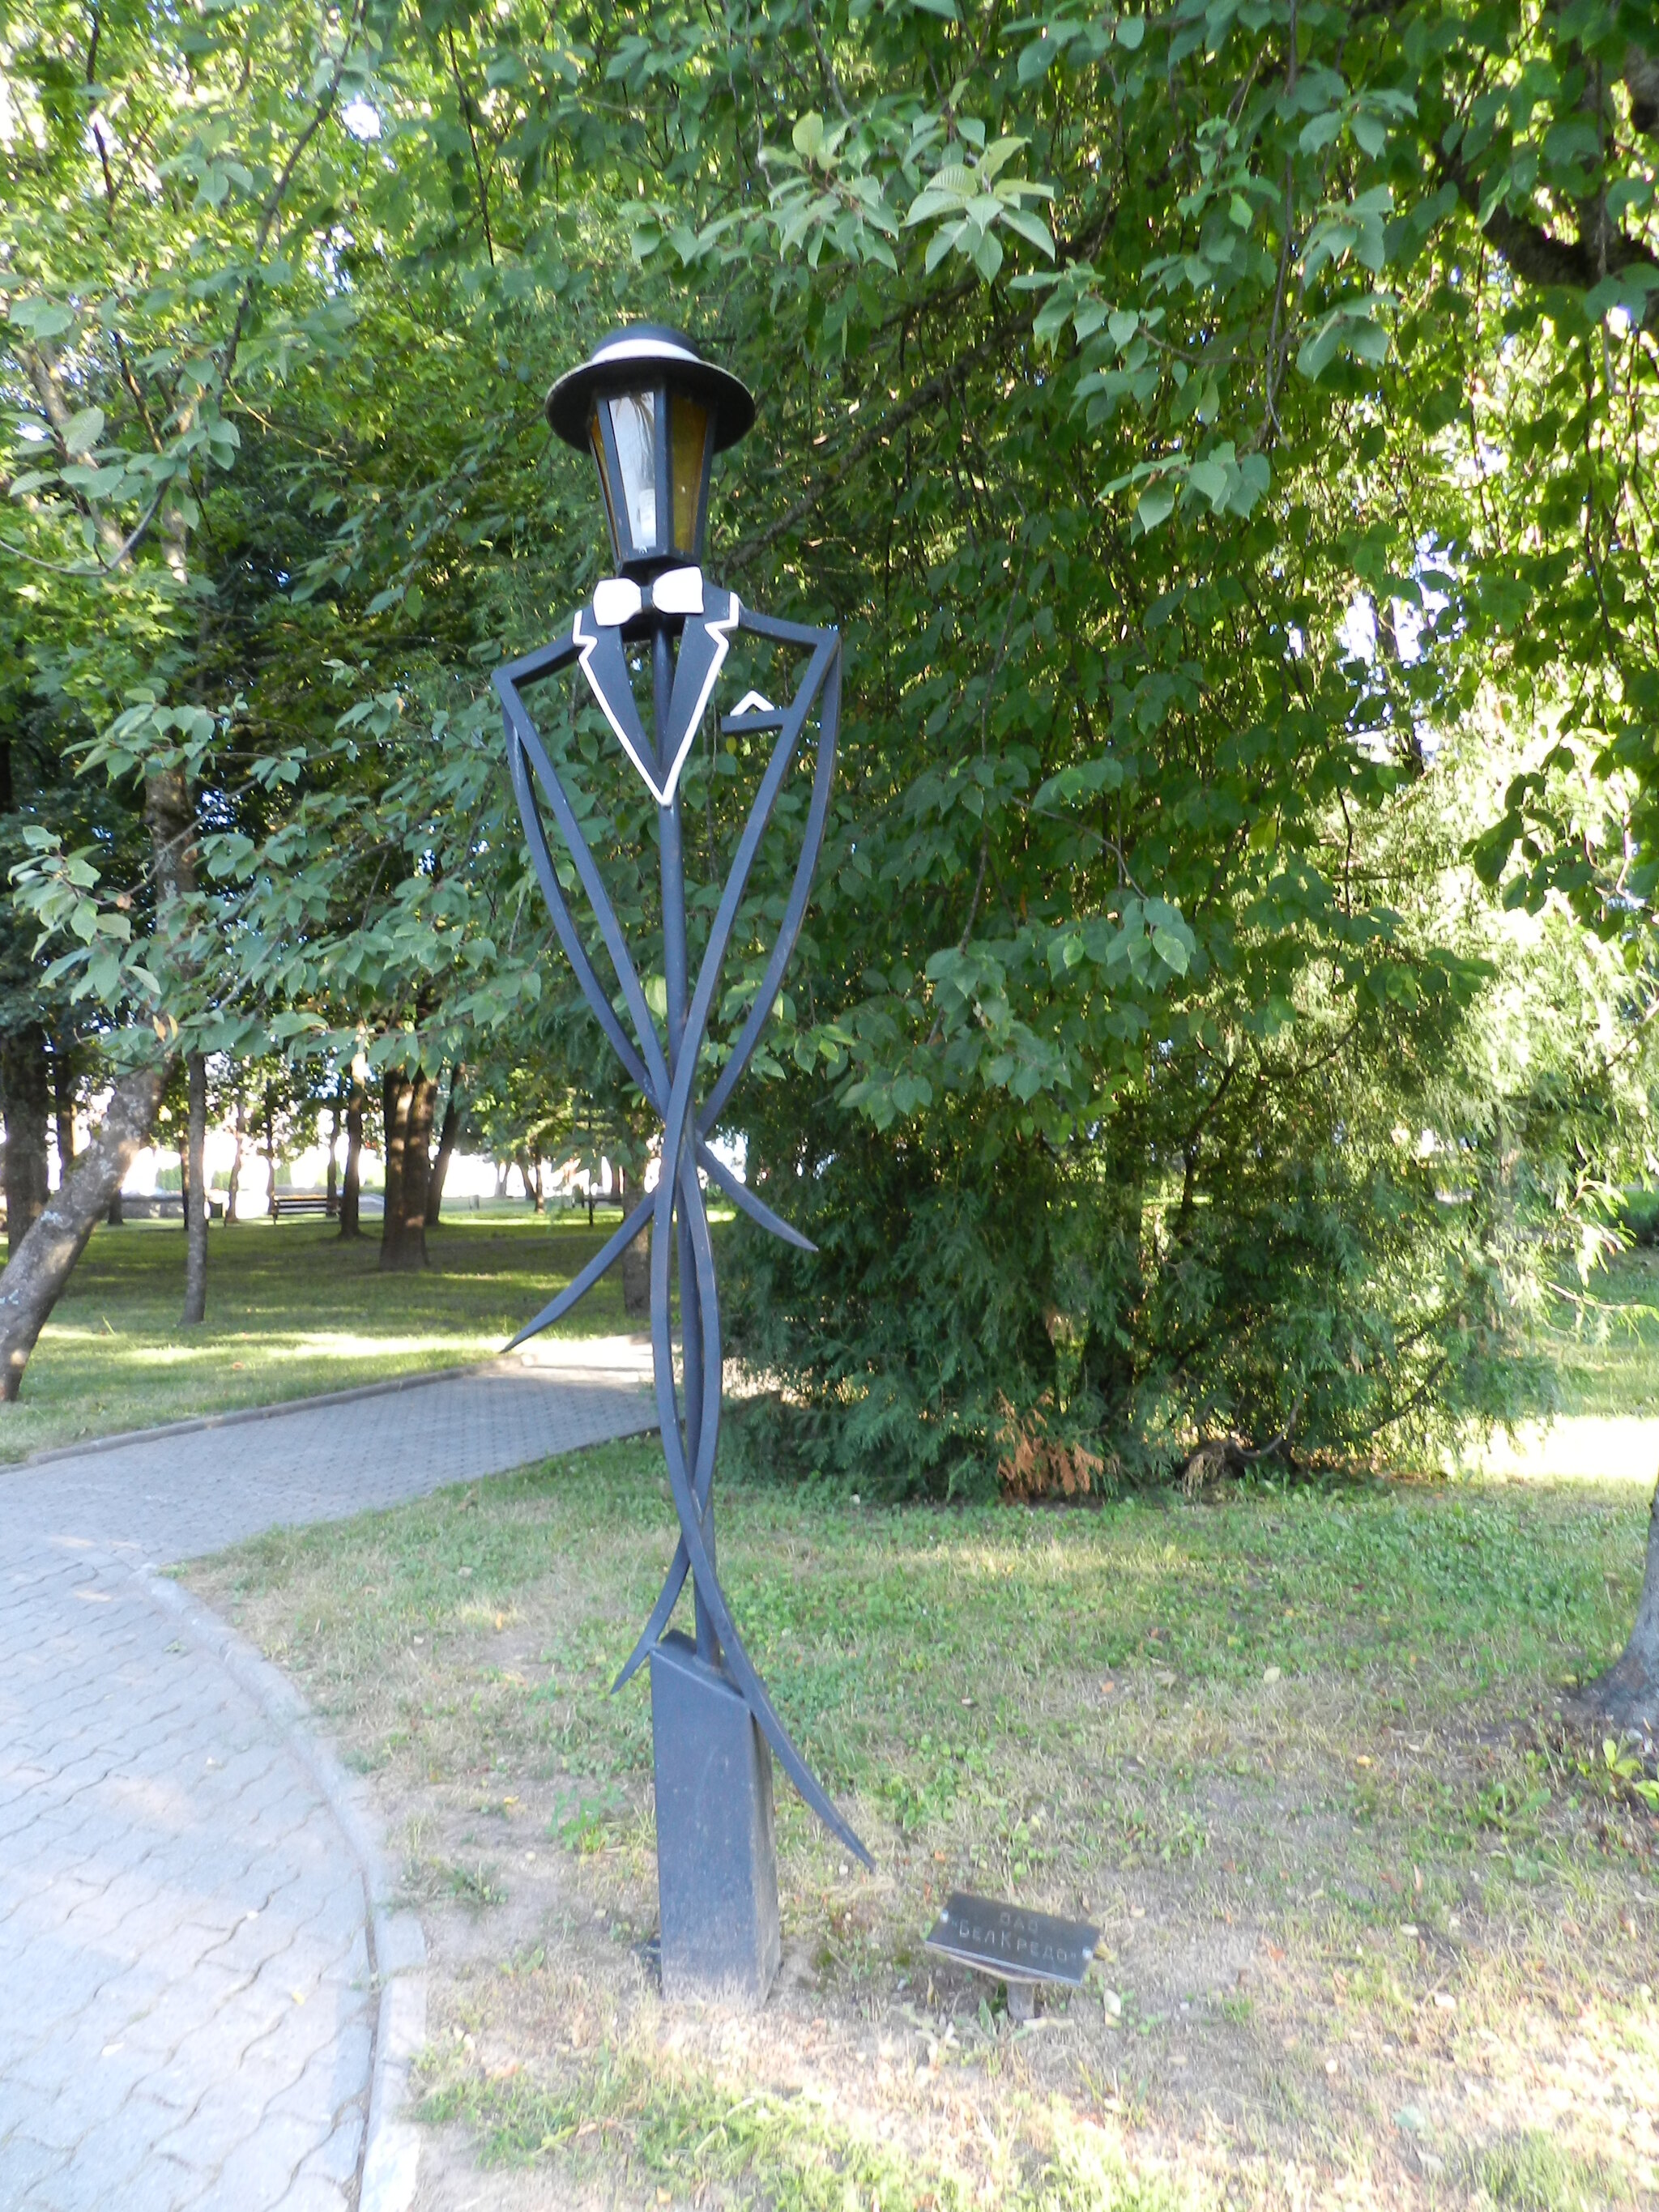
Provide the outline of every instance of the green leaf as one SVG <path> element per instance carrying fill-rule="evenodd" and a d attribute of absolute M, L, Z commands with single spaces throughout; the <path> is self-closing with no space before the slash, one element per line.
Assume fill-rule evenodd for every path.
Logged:
<path fill-rule="evenodd" d="M 1168 517 L 1175 505 L 1175 489 L 1166 481 L 1149 486 L 1138 502 L 1135 516 L 1143 532 L 1151 532 Z"/>
<path fill-rule="evenodd" d="M 90 452 L 102 437 L 106 419 L 103 409 L 94 406 L 78 410 L 64 427 L 61 434 L 67 452 L 71 457 L 78 458 Z"/>
<path fill-rule="evenodd" d="M 64 335 L 73 328 L 75 318 L 70 309 L 58 303 L 43 300 L 25 298 L 13 301 L 9 309 L 9 320 L 16 326 L 27 330 L 37 339 L 51 339 Z"/>
<path fill-rule="evenodd" d="M 1054 239 L 1046 223 L 1031 211 L 1014 208 L 1004 208 L 1001 214 L 1002 223 L 1047 253 L 1051 259 L 1054 257 L 1055 248 Z"/>
<path fill-rule="evenodd" d="M 1187 943 L 1167 927 L 1154 927 L 1152 933 L 1152 947 L 1164 964 L 1177 975 L 1186 975 L 1189 966 L 1189 953 Z"/>
<path fill-rule="evenodd" d="M 1226 501 L 1230 484 L 1229 471 L 1219 461 L 1207 459 L 1194 464 L 1188 472 L 1188 484 L 1194 493 L 1209 500 L 1213 508 L 1218 512 Z"/>
<path fill-rule="evenodd" d="M 1316 381 L 1334 356 L 1340 335 L 1342 316 L 1340 311 L 1328 315 L 1317 331 L 1299 349 L 1297 361 L 1297 372 L 1310 381 Z"/>

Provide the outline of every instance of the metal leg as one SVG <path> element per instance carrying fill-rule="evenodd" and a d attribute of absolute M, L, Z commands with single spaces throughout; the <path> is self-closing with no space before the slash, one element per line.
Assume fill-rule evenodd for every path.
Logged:
<path fill-rule="evenodd" d="M 659 809 L 660 878 L 663 914 L 668 1067 L 672 1080 L 678 1067 L 685 1035 L 690 967 L 686 919 L 680 793 L 677 786 L 672 806 Z M 690 1224 L 681 1201 L 675 1211 L 679 1285 L 684 1430 L 688 1461 L 695 1457 L 702 1417 L 703 1322 Z M 666 630 L 659 627 L 653 635 L 654 733 L 660 773 L 666 776 L 665 749 L 673 675 L 673 649 Z M 708 1664 L 720 1664 L 720 1641 L 700 1589 L 694 1585 L 696 1652 Z M 715 1556 L 711 1482 L 702 1519 L 704 1540 L 711 1562 Z"/>
<path fill-rule="evenodd" d="M 836 633 L 808 629 L 742 610 L 742 627 L 812 655 L 755 796 L 690 993 L 681 830 L 677 807 L 659 808 L 672 1075 L 661 1038 L 582 827 L 516 687 L 567 666 L 577 650 L 573 635 L 497 672 L 495 680 L 507 720 L 509 754 L 532 857 L 559 936 L 598 1022 L 663 1126 L 663 1158 L 669 1180 L 653 1194 L 652 1328 L 658 1410 L 680 1540 L 657 1601 L 615 1688 L 664 1649 L 664 1632 L 689 1575 L 693 1581 L 699 1643 L 677 1639 L 695 1662 L 738 1690 L 760 1736 L 824 1826 L 866 1866 L 874 1862 L 805 1764 L 771 1702 L 720 1586 L 713 1557 L 712 1492 L 721 1401 L 718 1290 L 696 1164 L 703 1139 L 754 1054 L 798 934 L 827 822 L 841 687 Z M 790 896 L 758 993 L 720 1075 L 699 1108 L 693 1095 L 696 1063 L 711 1015 L 724 958 L 760 844 L 816 700 L 821 718 L 812 795 Z M 532 782 L 545 796 L 589 902 L 638 1042 L 630 1042 L 574 927 L 540 820 Z M 515 1340 L 566 1312 L 635 1228 L 630 1224 Z M 659 627 L 652 643 L 657 730 L 665 730 L 675 674 L 673 646 Z M 682 1279 L 682 1356 L 690 1390 L 676 1388 L 671 1328 L 671 1262 L 678 1256 Z M 788 1231 L 750 1197 L 748 1210 L 775 1234 Z"/>

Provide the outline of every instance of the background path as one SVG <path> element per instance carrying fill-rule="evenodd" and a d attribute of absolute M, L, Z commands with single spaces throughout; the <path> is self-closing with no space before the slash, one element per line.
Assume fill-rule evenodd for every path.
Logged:
<path fill-rule="evenodd" d="M 377 1918 L 350 1812 L 245 1663 L 223 1663 L 196 1609 L 151 1588 L 143 1569 L 213 1551 L 270 1527 L 340 1518 L 653 1425 L 648 1346 L 622 1338 L 555 1344 L 520 1358 L 388 1394 L 134 1441 L 0 1473 L 0 2203 L 8 2212 L 210 2207 L 216 2212 L 341 2212 L 357 2203 L 380 2002 Z"/>

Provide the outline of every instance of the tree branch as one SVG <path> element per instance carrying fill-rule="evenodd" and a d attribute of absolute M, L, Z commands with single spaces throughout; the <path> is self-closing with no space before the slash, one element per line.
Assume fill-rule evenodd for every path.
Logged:
<path fill-rule="evenodd" d="M 1659 273 L 1659 258 L 1645 245 L 1616 228 L 1606 238 L 1604 252 L 1581 239 L 1562 239 L 1536 222 L 1516 215 L 1500 201 L 1480 224 L 1481 231 L 1516 275 L 1528 283 L 1589 291 L 1605 276 L 1638 266 Z M 1455 187 L 1462 204 L 1480 222 L 1481 185 L 1457 154 L 1438 155 L 1439 170 Z M 1659 289 L 1649 293 L 1643 322 L 1647 328 L 1659 329 Z"/>

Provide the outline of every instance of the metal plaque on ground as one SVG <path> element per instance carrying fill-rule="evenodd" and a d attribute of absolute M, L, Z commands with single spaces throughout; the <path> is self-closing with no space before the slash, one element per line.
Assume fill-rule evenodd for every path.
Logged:
<path fill-rule="evenodd" d="M 927 1947 L 968 1966 L 1012 1981 L 1040 1981 L 1080 1986 L 1100 1939 L 1098 1930 L 1091 1926 L 963 1893 L 952 1893 L 926 1940 Z"/>

